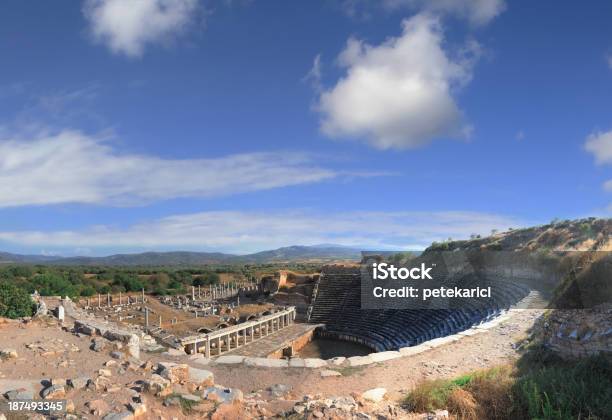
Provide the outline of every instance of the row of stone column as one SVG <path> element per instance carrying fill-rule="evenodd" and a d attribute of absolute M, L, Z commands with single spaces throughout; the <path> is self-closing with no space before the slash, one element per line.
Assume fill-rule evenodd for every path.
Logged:
<path fill-rule="evenodd" d="M 225 298 L 237 295 L 241 291 L 249 291 L 254 290 L 258 287 L 254 284 L 246 286 L 238 286 L 234 284 L 222 284 L 218 285 L 212 285 L 208 286 L 208 290 L 204 289 L 204 296 L 212 299 L 216 299 Z M 202 287 L 197 285 L 197 292 L 196 290 L 196 286 L 192 286 L 192 300 L 196 300 L 196 295 L 198 299 L 202 299 Z"/>
<path fill-rule="evenodd" d="M 106 305 L 102 305 L 102 294 L 98 294 L 97 303 L 97 307 L 100 308 L 105 307 L 120 306 L 124 305 L 122 293 L 119 291 L 119 301 L 118 305 L 112 305 L 113 298 L 110 293 L 106 293 Z M 146 303 L 146 299 L 144 289 L 142 289 L 140 299 L 137 297 L 126 295 L 127 302 L 125 303 L 128 305 L 140 303 Z M 90 308 L 92 307 L 92 303 L 91 298 L 87 298 L 87 307 Z"/>
<path fill-rule="evenodd" d="M 235 345 L 234 348 L 238 348 L 269 335 L 276 331 L 293 324 L 295 317 L 295 310 L 281 314 L 278 317 L 259 322 L 254 325 L 245 326 L 244 328 L 213 338 L 206 337 L 200 342 L 196 341 L 191 349 L 191 353 L 195 353 L 199 352 L 200 345 L 203 341 L 205 348 L 204 352 L 207 358 L 210 358 L 213 347 L 217 349 L 217 355 L 222 355 L 225 347 L 225 352 L 232 350 L 232 341 Z M 240 342 L 240 337 L 242 337 L 242 345 Z"/>

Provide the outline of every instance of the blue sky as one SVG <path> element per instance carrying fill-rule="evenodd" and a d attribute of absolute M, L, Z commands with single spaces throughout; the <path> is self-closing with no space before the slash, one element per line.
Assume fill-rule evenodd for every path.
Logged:
<path fill-rule="evenodd" d="M 612 200 L 612 3 L 599 0 L 580 5 L 570 1 L 508 2 L 501 0 L 341 0 L 335 1 L 89 0 L 80 2 L 5 1 L 0 8 L 0 48 L 4 54 L 0 68 L 0 249 L 13 252 L 98 255 L 149 250 L 215 250 L 242 253 L 295 244 L 336 243 L 359 247 L 421 248 L 436 240 L 546 222 L 556 217 L 610 216 Z"/>

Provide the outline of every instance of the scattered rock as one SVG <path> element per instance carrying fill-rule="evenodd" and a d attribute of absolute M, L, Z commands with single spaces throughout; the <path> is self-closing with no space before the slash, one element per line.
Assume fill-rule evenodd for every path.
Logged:
<path fill-rule="evenodd" d="M 220 403 L 235 403 L 242 402 L 244 398 L 242 393 L 239 389 L 231 388 L 227 388 L 219 386 L 214 386 L 208 388 L 204 391 L 203 396 L 205 399 Z"/>
<path fill-rule="evenodd" d="M 11 348 L 6 348 L 8 349 L 0 349 L 0 358 L 7 359 L 17 358 L 18 356 L 18 354 L 16 350 Z"/>
<path fill-rule="evenodd" d="M 183 356 L 186 354 L 185 351 L 173 348 L 169 348 L 165 353 L 164 351 L 164 355 L 171 356 Z"/>
<path fill-rule="evenodd" d="M 135 418 L 137 418 L 141 416 L 144 416 L 147 412 L 147 408 L 145 404 L 141 403 L 138 403 L 132 402 L 129 404 L 129 408 Z"/>
<path fill-rule="evenodd" d="M 92 340 L 92 345 L 91 343 L 90 349 L 97 352 L 101 352 L 106 347 L 106 343 L 107 343 L 105 339 L 98 337 L 97 337 Z"/>
<path fill-rule="evenodd" d="M 229 420 L 242 419 L 249 418 L 244 416 L 243 410 L 241 406 L 229 404 L 223 404 L 218 406 L 212 415 L 210 420 Z"/>
<path fill-rule="evenodd" d="M 34 394 L 32 391 L 24 389 L 25 388 L 20 388 L 15 390 L 11 390 L 5 393 L 6 398 L 9 400 L 30 400 L 34 398 Z"/>
<path fill-rule="evenodd" d="M 383 400 L 387 392 L 388 391 L 384 388 L 376 388 L 365 391 L 361 396 L 362 398 L 369 401 L 377 403 Z"/>
<path fill-rule="evenodd" d="M 76 377 L 78 378 L 73 378 L 68 380 L 68 385 L 74 389 L 79 390 L 86 387 L 88 382 L 89 382 L 89 378 L 85 377 Z"/>
<path fill-rule="evenodd" d="M 213 373 L 207 370 L 192 368 L 191 367 L 188 369 L 189 373 L 189 381 L 199 387 L 206 387 L 214 385 L 214 377 Z"/>
<path fill-rule="evenodd" d="M 153 363 L 151 360 L 148 360 L 140 366 L 143 370 L 149 370 L 153 369 L 154 364 Z"/>
<path fill-rule="evenodd" d="M 172 389 L 170 386 L 170 381 L 154 373 L 149 380 L 144 380 L 143 387 L 145 391 L 153 394 L 159 397 L 165 396 L 171 393 Z"/>
<path fill-rule="evenodd" d="M 275 384 L 271 386 L 268 389 L 270 393 L 273 397 L 278 398 L 283 396 L 287 394 L 291 391 L 292 387 L 288 385 L 282 384 Z"/>
<path fill-rule="evenodd" d="M 123 358 L 123 353 L 122 353 L 118 351 L 114 351 L 110 353 L 110 355 L 113 359 L 117 359 L 119 360 Z"/>
<path fill-rule="evenodd" d="M 178 383 L 187 381 L 189 378 L 189 366 L 186 364 L 179 364 L 168 362 L 160 362 L 158 365 L 158 374 L 162 377 L 168 380 L 172 383 Z"/>
<path fill-rule="evenodd" d="M 180 397 L 184 400 L 195 403 L 197 403 L 201 402 L 202 399 L 199 396 L 191 394 L 181 394 Z"/>
<path fill-rule="evenodd" d="M 333 370 L 323 370 L 320 372 L 320 376 L 323 378 L 328 377 L 334 377 L 341 376 L 341 373 L 337 371 Z"/>
<path fill-rule="evenodd" d="M 69 413 L 74 413 L 76 408 L 74 402 L 70 399 L 66 401 L 66 412 Z"/>
<path fill-rule="evenodd" d="M 134 419 L 134 415 L 130 412 L 128 411 L 124 411 L 126 412 L 116 413 L 110 413 L 103 417 L 103 420 L 129 420 Z"/>
<path fill-rule="evenodd" d="M 52 385 L 47 388 L 43 390 L 41 395 L 45 399 L 63 399 L 66 395 L 64 386 L 60 385 Z"/>
<path fill-rule="evenodd" d="M 110 377 L 112 376 L 112 372 L 108 369 L 99 369 L 98 372 L 99 375 L 105 377 Z"/>
<path fill-rule="evenodd" d="M 104 416 L 110 409 L 109 405 L 103 400 L 101 399 L 95 399 L 97 400 L 92 400 L 86 403 L 85 405 L 89 410 L 90 414 L 97 416 Z"/>
<path fill-rule="evenodd" d="M 56 385 L 65 386 L 66 384 L 66 379 L 62 378 L 53 378 L 50 380 L 50 384 L 52 385 Z"/>

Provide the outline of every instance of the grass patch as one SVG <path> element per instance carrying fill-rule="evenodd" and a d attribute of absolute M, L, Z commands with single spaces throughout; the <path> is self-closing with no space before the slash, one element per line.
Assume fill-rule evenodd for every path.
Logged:
<path fill-rule="evenodd" d="M 522 414 L 532 418 L 555 419 L 599 419 L 610 418 L 612 411 L 612 364 L 609 358 L 599 356 L 585 359 L 572 363 L 562 361 L 538 365 L 516 380 L 513 390 Z"/>
<path fill-rule="evenodd" d="M 183 414 L 188 415 L 192 413 L 195 406 L 201 403 L 200 402 L 187 399 L 184 398 L 180 395 L 182 394 L 174 393 L 166 397 L 166 401 L 171 400 L 176 400 L 181 408 Z"/>
<path fill-rule="evenodd" d="M 459 419 L 544 419 L 548 420 L 591 419 L 609 419 L 612 412 L 612 363 L 609 357 L 599 356 L 571 362 L 561 360 L 542 347 L 532 346 L 516 365 L 508 365 L 470 373 L 451 380 L 436 380 L 423 382 L 407 395 L 404 401 L 405 406 L 413 412 L 427 412 L 439 409 L 446 409 Z"/>

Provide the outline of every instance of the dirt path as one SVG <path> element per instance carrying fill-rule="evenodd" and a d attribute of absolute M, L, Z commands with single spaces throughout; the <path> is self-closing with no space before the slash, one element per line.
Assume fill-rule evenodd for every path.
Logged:
<path fill-rule="evenodd" d="M 319 370 L 307 369 L 273 369 L 221 366 L 212 366 L 207 368 L 214 372 L 218 382 L 228 386 L 241 388 L 246 392 L 256 392 L 278 383 L 289 385 L 294 389 L 292 393 L 298 400 L 301 396 L 320 394 L 325 397 L 343 395 L 349 395 L 354 392 L 362 392 L 370 388 L 383 387 L 388 390 L 390 399 L 398 399 L 403 396 L 419 382 L 425 379 L 450 378 L 472 371 L 506 363 L 519 357 L 513 345 L 527 336 L 535 319 L 541 315 L 543 311 L 529 309 L 515 314 L 512 318 L 489 330 L 478 335 L 465 337 L 458 341 L 412 356 L 363 367 L 338 369 L 344 376 L 321 378 Z"/>

